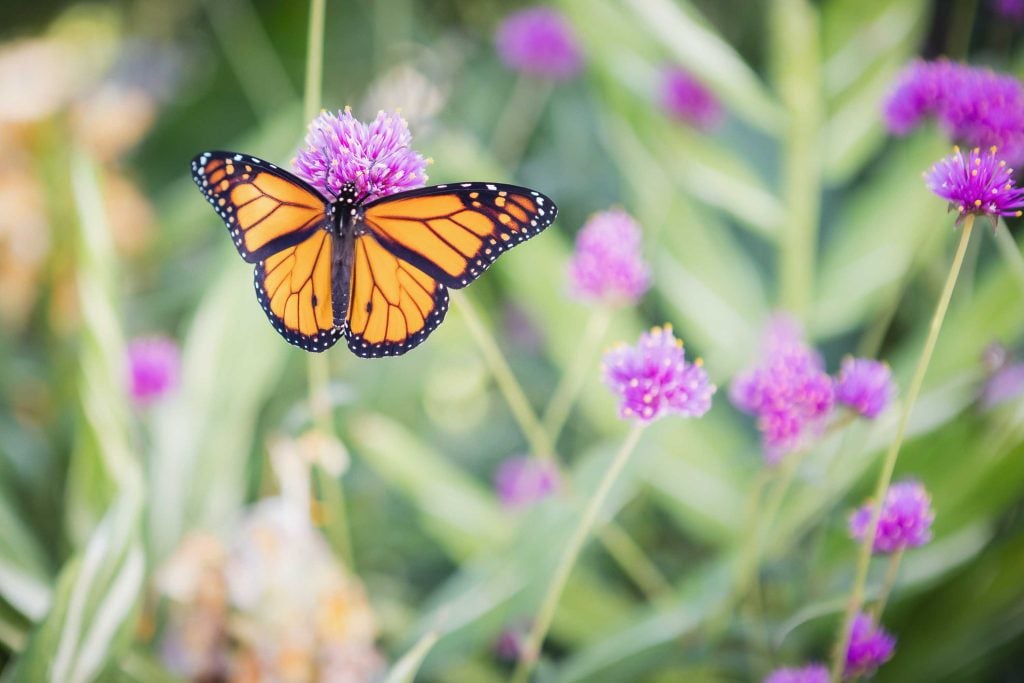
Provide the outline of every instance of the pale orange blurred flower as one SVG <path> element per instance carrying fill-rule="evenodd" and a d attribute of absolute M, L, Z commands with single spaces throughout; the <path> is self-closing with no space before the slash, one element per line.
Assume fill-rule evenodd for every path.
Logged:
<path fill-rule="evenodd" d="M 73 136 L 94 158 L 102 162 L 110 162 L 119 158 L 141 141 L 152 125 L 156 117 L 156 104 L 150 96 L 140 88 L 127 87 L 108 82 L 73 104 L 70 113 L 70 123 Z"/>

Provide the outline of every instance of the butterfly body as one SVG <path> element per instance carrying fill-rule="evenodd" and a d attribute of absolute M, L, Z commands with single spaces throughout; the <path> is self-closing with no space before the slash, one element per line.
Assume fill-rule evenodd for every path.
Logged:
<path fill-rule="evenodd" d="M 491 183 L 461 183 L 427 187 L 365 201 L 350 183 L 329 200 L 298 177 L 256 157 L 229 152 L 204 152 L 192 160 L 192 178 L 225 223 L 241 257 L 255 266 L 255 291 L 273 327 L 289 342 L 311 352 L 324 351 L 345 336 L 352 352 L 364 357 L 399 355 L 418 345 L 441 323 L 448 308 L 448 288 L 462 288 L 477 278 L 501 253 L 544 230 L 553 220 L 558 210 L 550 199 L 531 189 Z"/>

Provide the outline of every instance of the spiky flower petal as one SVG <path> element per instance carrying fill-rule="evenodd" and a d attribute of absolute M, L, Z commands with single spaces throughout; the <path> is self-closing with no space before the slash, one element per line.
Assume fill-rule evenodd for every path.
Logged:
<path fill-rule="evenodd" d="M 988 215 L 994 226 L 998 216 L 1020 216 L 1024 207 L 1024 191 L 1015 186 L 1011 170 L 1006 162 L 997 156 L 997 147 L 991 147 L 986 153 L 976 148 L 965 154 L 956 146 L 953 154 L 936 163 L 930 172 L 925 173 L 926 184 L 931 191 L 949 202 L 950 209 L 959 212 L 958 222 L 968 215 Z"/>

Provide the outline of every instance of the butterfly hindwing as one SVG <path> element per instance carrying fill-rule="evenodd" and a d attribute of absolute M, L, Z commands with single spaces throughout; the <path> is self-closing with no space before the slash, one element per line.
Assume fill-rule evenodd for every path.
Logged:
<path fill-rule="evenodd" d="M 360 357 L 374 357 L 400 355 L 420 344 L 443 320 L 448 308 L 448 295 L 446 287 L 433 277 L 384 248 L 372 234 L 367 233 L 354 238 L 351 271 L 351 285 L 348 303 L 346 334 L 349 348 Z"/>
<path fill-rule="evenodd" d="M 461 183 L 429 187 L 388 196 L 371 202 L 363 208 L 363 221 L 366 227 L 388 251 L 413 265 L 448 287 L 461 288 L 473 281 L 503 252 L 540 233 L 552 223 L 557 213 L 556 205 L 547 197 L 535 191 L 517 186 L 488 183 Z"/>
<path fill-rule="evenodd" d="M 317 191 L 300 179 L 274 165 L 249 155 L 220 151 L 200 153 L 192 162 L 192 178 L 227 226 L 232 240 L 242 257 L 250 263 L 255 263 L 285 248 L 303 241 L 312 233 L 328 226 L 325 201 Z"/>
<path fill-rule="evenodd" d="M 321 352 L 334 345 L 344 333 L 344 328 L 335 324 L 335 306 L 332 277 L 334 238 L 326 231 L 318 229 L 301 242 L 284 248 L 256 263 L 254 283 L 257 297 L 273 326 L 287 341 L 308 351 Z"/>

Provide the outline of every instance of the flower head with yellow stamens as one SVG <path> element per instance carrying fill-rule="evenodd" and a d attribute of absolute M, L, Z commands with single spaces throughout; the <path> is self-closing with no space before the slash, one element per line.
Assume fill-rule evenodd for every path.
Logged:
<path fill-rule="evenodd" d="M 1004 160 L 997 157 L 997 147 L 991 147 L 986 153 L 976 147 L 965 155 L 959 147 L 954 147 L 954 153 L 938 162 L 925 175 L 926 184 L 932 192 L 948 201 L 950 209 L 958 212 L 958 224 L 969 215 L 984 215 L 989 217 L 994 228 L 999 216 L 1021 216 L 1024 208 L 1024 191 L 1015 186 L 1011 169 Z"/>

